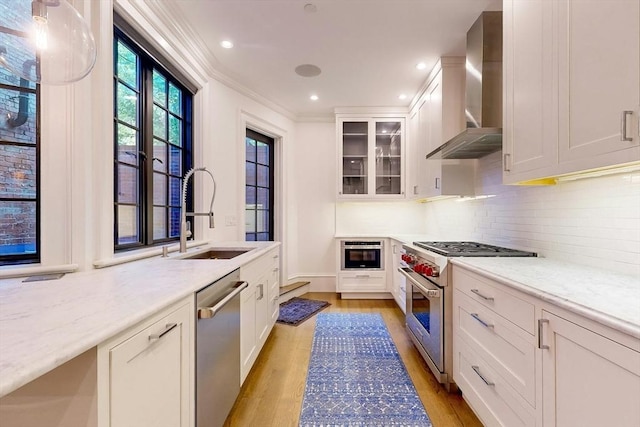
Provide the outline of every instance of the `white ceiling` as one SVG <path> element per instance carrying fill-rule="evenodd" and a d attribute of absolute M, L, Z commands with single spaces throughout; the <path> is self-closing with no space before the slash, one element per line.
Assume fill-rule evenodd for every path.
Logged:
<path fill-rule="evenodd" d="M 197 39 L 195 43 L 203 48 L 208 60 L 214 69 L 299 117 L 324 116 L 332 113 L 335 107 L 408 106 L 440 56 L 464 55 L 466 32 L 483 10 L 500 10 L 501 0 L 174 0 L 163 4 L 175 16 L 177 25 L 187 25 L 186 32 Z M 318 77 L 300 77 L 293 70 L 300 64 L 315 64 L 323 70 Z M 234 49 L 223 49 L 219 43 L 225 39 L 233 40 Z M 304 6 L 310 2 L 318 8 L 314 14 L 306 12 Z M 421 71 L 414 67 L 419 62 L 426 62 L 427 68 Z M 397 99 L 400 92 L 408 95 L 406 100 Z M 320 100 L 310 101 L 310 94 L 317 94 Z"/>

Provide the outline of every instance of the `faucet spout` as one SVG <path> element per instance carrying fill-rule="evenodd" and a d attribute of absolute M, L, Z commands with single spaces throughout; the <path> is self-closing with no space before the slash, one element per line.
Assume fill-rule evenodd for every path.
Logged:
<path fill-rule="evenodd" d="M 213 205 L 216 193 L 216 182 L 212 173 L 204 167 L 199 168 L 192 168 L 186 173 L 183 180 L 182 193 L 181 215 L 180 232 L 180 243 L 179 252 L 182 253 L 186 252 L 186 242 L 188 235 L 192 235 L 188 229 L 188 224 L 186 220 L 187 216 L 209 216 L 209 227 L 214 229 L 214 220 Z M 195 172 L 205 172 L 211 177 L 214 186 L 209 212 L 206 213 L 186 212 L 186 191 L 189 180 Z"/>

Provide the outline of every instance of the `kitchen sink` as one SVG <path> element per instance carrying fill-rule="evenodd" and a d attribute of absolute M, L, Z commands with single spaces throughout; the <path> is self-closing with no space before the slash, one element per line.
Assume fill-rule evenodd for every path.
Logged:
<path fill-rule="evenodd" d="M 202 252 L 200 252 L 192 255 L 180 257 L 180 259 L 186 259 L 190 260 L 201 259 L 208 259 L 206 260 L 215 259 L 231 259 L 246 253 L 252 250 L 252 249 L 213 248 Z"/>

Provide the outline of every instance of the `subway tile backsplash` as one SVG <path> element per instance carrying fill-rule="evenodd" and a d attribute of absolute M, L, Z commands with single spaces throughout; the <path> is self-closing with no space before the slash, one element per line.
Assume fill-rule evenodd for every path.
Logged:
<path fill-rule="evenodd" d="M 441 239 L 466 239 L 538 252 L 540 256 L 581 264 L 600 267 L 628 274 L 640 275 L 640 172 L 628 173 L 564 182 L 554 186 L 507 186 L 501 184 L 501 159 L 499 152 L 479 160 L 476 194 L 492 195 L 496 197 L 461 202 L 455 199 L 450 199 L 426 203 L 426 233 Z"/>

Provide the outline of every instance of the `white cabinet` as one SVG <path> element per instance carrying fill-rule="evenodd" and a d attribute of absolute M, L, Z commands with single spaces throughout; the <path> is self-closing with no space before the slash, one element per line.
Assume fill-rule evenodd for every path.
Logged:
<path fill-rule="evenodd" d="M 241 279 L 248 282 L 249 287 L 241 292 L 241 341 L 240 346 L 241 362 L 241 381 L 243 383 L 268 337 L 279 314 L 279 306 L 278 302 L 279 292 L 279 248 L 276 248 L 250 263 L 241 267 L 240 272 Z"/>
<path fill-rule="evenodd" d="M 131 427 L 144 426 L 187 427 L 193 425 L 193 380 L 193 296 L 186 300 L 165 310 L 161 313 L 100 345 L 98 349 L 98 418 L 100 427 Z"/>
<path fill-rule="evenodd" d="M 453 266 L 454 299 L 453 304 L 453 325 L 454 379 L 467 401 L 485 425 L 494 426 L 594 427 L 606 425 L 628 427 L 640 425 L 640 340 L 542 300 L 459 266 Z"/>
<path fill-rule="evenodd" d="M 436 65 L 429 76 L 427 87 L 410 114 L 412 120 L 411 149 L 414 161 L 412 165 L 413 195 L 422 198 L 433 198 L 445 196 L 472 195 L 474 191 L 474 161 L 464 160 L 452 160 L 426 159 L 426 155 L 465 129 L 464 108 L 465 92 L 465 57 L 443 57 Z"/>
<path fill-rule="evenodd" d="M 360 271 L 356 272 L 350 271 L 347 272 L 343 271 L 338 273 L 338 279 L 337 292 L 342 293 L 355 293 L 388 292 L 389 290 L 387 283 L 385 271 Z"/>
<path fill-rule="evenodd" d="M 499 284 L 462 269 L 454 268 L 453 276 L 454 284 L 453 314 L 454 340 L 454 379 L 464 394 L 467 401 L 486 425 L 519 426 L 535 426 L 536 401 L 534 305 L 521 296 Z"/>
<path fill-rule="evenodd" d="M 402 263 L 401 257 L 403 253 L 402 248 L 402 242 L 397 240 L 391 240 L 391 261 L 392 271 L 390 275 L 392 279 L 392 293 L 400 309 L 406 314 L 406 278 L 397 270 L 401 267 Z"/>
<path fill-rule="evenodd" d="M 514 183 L 640 161 L 640 132 L 638 120 L 640 101 L 640 2 L 633 0 L 598 1 L 568 0 L 551 1 L 543 0 L 505 0 L 503 8 L 504 18 L 504 47 L 505 105 L 503 146 L 505 183 Z"/>
<path fill-rule="evenodd" d="M 554 36 L 553 15 L 557 2 L 544 0 L 523 1 L 519 0 L 505 0 L 503 4 L 503 18 L 504 100 L 503 126 L 504 183 L 512 183 L 531 178 L 547 176 L 553 173 L 555 167 L 558 163 L 558 97 L 557 66 L 554 59 Z"/>
<path fill-rule="evenodd" d="M 570 321 L 555 314 L 551 308 L 542 312 L 541 338 L 543 411 L 545 427 L 597 426 L 636 427 L 640 425 L 640 345 L 637 340 L 625 340 L 617 343 L 611 336 L 615 331 L 611 331 L 597 325 L 587 325 L 585 320 L 574 318 Z"/>
<path fill-rule="evenodd" d="M 378 198 L 404 198 L 404 172 L 404 137 L 405 117 L 379 117 L 373 118 L 351 117 L 339 117 L 337 121 L 338 161 L 338 197 L 343 198 L 364 199 L 373 197 Z"/>

